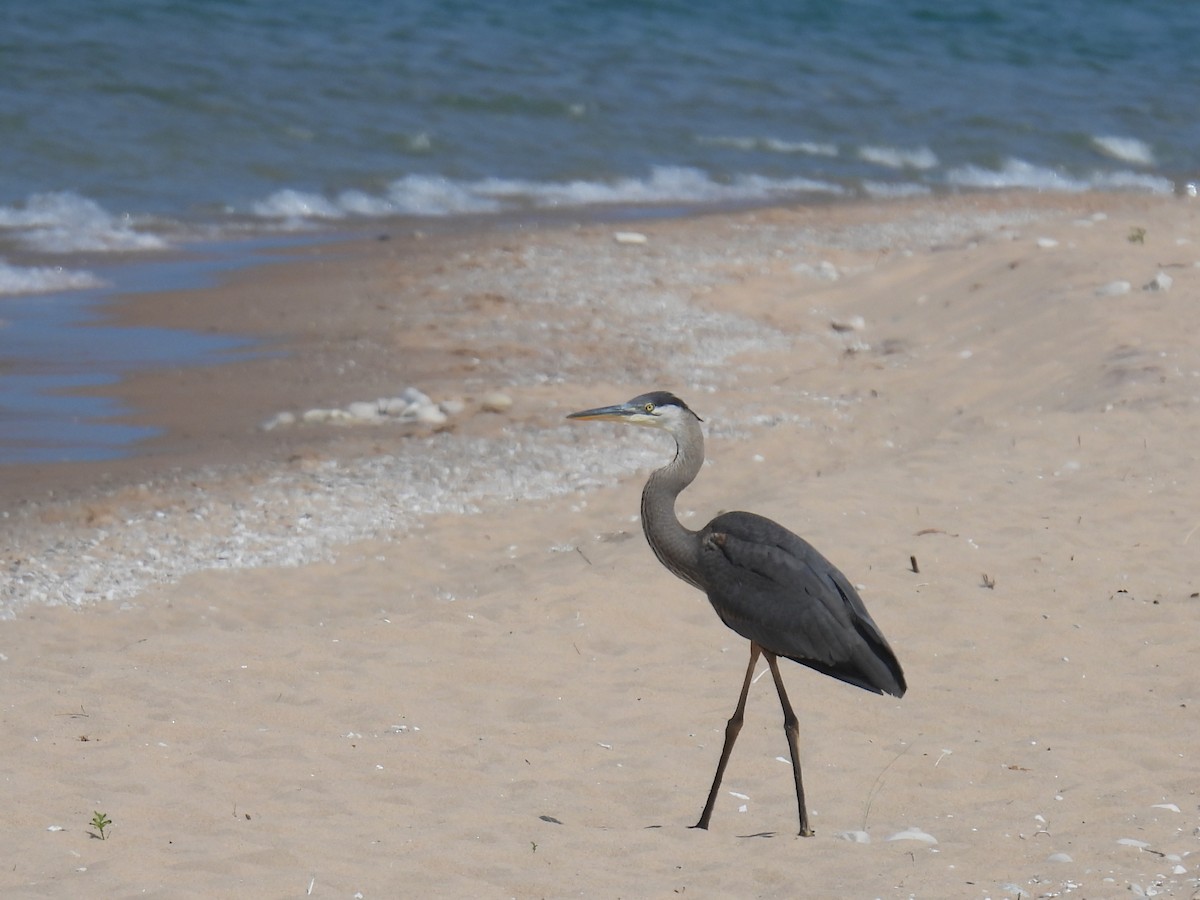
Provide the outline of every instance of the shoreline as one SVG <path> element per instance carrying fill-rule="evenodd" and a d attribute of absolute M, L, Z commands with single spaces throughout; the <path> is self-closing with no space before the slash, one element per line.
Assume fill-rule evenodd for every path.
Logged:
<path fill-rule="evenodd" d="M 344 336 L 337 333 L 336 310 L 310 292 L 300 297 L 284 296 L 287 282 L 304 282 L 306 272 L 320 280 L 326 265 L 379 269 L 381 257 L 396 256 L 396 267 L 415 261 L 419 271 L 409 281 L 428 276 L 430 256 L 443 246 L 448 252 L 469 252 L 505 240 L 505 236 L 586 227 L 589 225 L 619 227 L 621 222 L 669 221 L 687 215 L 722 215 L 756 209 L 746 204 L 676 212 L 661 207 L 558 211 L 550 210 L 437 219 L 404 217 L 343 224 L 341 227 L 189 243 L 144 263 L 135 252 L 82 262 L 109 272 L 130 270 L 74 303 L 87 312 L 73 326 L 87 331 L 89 328 L 157 329 L 201 346 L 213 338 L 238 342 L 223 355 L 249 354 L 249 363 L 263 363 L 268 357 L 301 352 L 322 338 L 311 321 L 300 321 L 309 312 L 331 331 L 329 344 Z M 87 492 L 90 481 L 122 484 L 147 461 L 156 472 L 161 455 L 186 449 L 189 440 L 201 439 L 216 423 L 208 420 L 201 429 L 188 421 L 173 398 L 182 392 L 196 392 L 181 382 L 204 382 L 200 370 L 231 367 L 239 362 L 223 358 L 219 348 L 184 355 L 178 364 L 144 361 L 126 367 L 113 383 L 72 388 L 65 396 L 97 400 L 95 419 L 131 429 L 158 430 L 148 438 L 130 441 L 123 452 L 98 460 L 58 460 L 0 463 L 0 510 L 32 501 L 59 499 Z M 146 290 L 147 277 L 141 269 L 168 270 L 167 288 Z M 11 375 L 35 374 L 41 366 L 10 362 Z M 423 318 L 436 314 L 424 298 L 414 312 Z M 204 458 L 204 449 L 180 459 L 183 467 Z M 36 255 L 18 260 L 48 265 L 51 260 Z M 105 407 L 124 404 L 122 412 L 105 414 Z M 435 361 L 416 369 L 443 368 Z M 268 296 L 255 295 L 265 284 Z"/>
<path fill-rule="evenodd" d="M 125 408 L 114 420 L 118 425 L 158 429 L 163 433 L 130 444 L 126 453 L 99 461 L 11 463 L 0 468 L 7 477 L 0 484 L 0 509 L 11 510 L 26 503 L 86 495 L 91 486 L 124 486 L 148 465 L 152 472 L 177 471 L 201 464 L 214 450 L 201 444 L 222 427 L 201 404 L 202 421 L 192 420 L 180 401 L 194 399 L 204 384 L 231 381 L 246 386 L 245 378 L 208 377 L 223 372 L 285 369 L 277 380 L 285 385 L 302 366 L 272 358 L 305 353 L 324 340 L 326 354 L 351 337 L 339 331 L 336 318 L 342 311 L 303 282 L 310 277 L 320 282 L 323 267 L 362 268 L 362 291 L 377 290 L 382 298 L 392 289 L 377 274 L 383 266 L 397 273 L 410 262 L 416 269 L 401 278 L 403 285 L 427 281 L 440 264 L 432 260 L 443 246 L 446 254 L 494 251 L 532 235 L 594 230 L 610 232 L 689 221 L 753 219 L 791 210 L 810 216 L 841 209 L 896 210 L 911 206 L 1009 206 L 1015 198 L 1033 199 L 1035 206 L 1072 199 L 1010 192 L 984 195 L 946 195 L 908 200 L 827 199 L 806 205 L 716 207 L 675 214 L 663 209 L 624 209 L 612 214 L 542 211 L 530 214 L 430 222 L 408 218 L 359 224 L 339 230 L 252 239 L 233 257 L 204 245 L 183 248 L 155 266 L 176 264 L 191 272 L 173 276 L 180 285 L 166 290 L 115 289 L 91 304 L 99 325 L 113 324 L 119 328 L 147 328 L 250 341 L 252 358 L 244 362 L 212 359 L 178 365 L 143 364 L 115 384 L 73 389 L 70 396 L 110 399 Z M 262 390 L 272 379 L 251 377 L 254 398 L 245 410 L 234 404 L 239 433 L 222 437 L 256 444 L 246 427 L 255 414 L 265 420 L 273 398 L 279 411 L 305 402 L 287 389 Z M 427 293 L 387 299 L 395 308 L 411 302 L 411 314 L 425 322 L 439 314 Z M 331 378 L 327 370 L 300 378 L 322 381 L 310 406 L 326 402 L 333 382 L 354 382 L 343 373 Z M 454 380 L 441 360 L 415 360 L 410 366 L 418 378 L 432 368 L 434 381 Z M 397 386 L 361 377 L 364 391 L 374 387 L 381 395 Z M 382 316 L 362 327 L 387 327 L 392 324 Z M 163 454 L 179 454 L 178 463 L 159 464 Z M 182 259 L 195 257 L 194 272 Z M 470 369 L 458 368 L 463 380 Z"/>
<path fill-rule="evenodd" d="M 103 394 L 138 412 L 120 419 L 125 424 L 164 429 L 127 457 L 99 462 L 10 466 L 0 494 L 8 560 L 37 556 L 30 548 L 62 540 L 63 528 L 84 552 L 114 539 L 104 529 L 128 517 L 197 505 L 197 492 L 218 495 L 230 528 L 238 493 L 264 483 L 321 481 L 323 468 L 353 470 L 380 497 L 381 461 L 402 458 L 413 468 L 424 453 L 474 471 L 473 453 L 505 454 L 505 440 L 533 455 L 544 428 L 560 450 L 564 434 L 553 429 L 568 396 L 587 406 L 596 394 L 637 392 L 648 386 L 737 397 L 739 375 L 764 371 L 756 356 L 783 360 L 800 348 L 815 349 L 828 366 L 863 342 L 854 327 L 855 305 L 800 310 L 774 296 L 722 303 L 723 294 L 783 276 L 819 298 L 849 281 L 885 271 L 900 257 L 967 249 L 976 241 L 1018 240 L 1024 229 L 1067 214 L 1078 224 L 1096 208 L 1168 209 L 1171 200 L 1122 195 L 1045 196 L 1017 193 L 757 209 L 640 221 L 638 244 L 615 239 L 627 226 L 598 221 L 406 233 L 343 233 L 281 249 L 206 288 L 129 295 L 109 305 L 105 318 L 120 324 L 254 337 L 269 352 L 225 364 L 140 370 Z M 393 396 L 412 387 L 461 410 L 442 424 L 298 424 L 267 430 L 262 426 L 274 416 Z M 378 535 L 363 509 L 342 510 L 338 498 L 329 498 L 329 516 L 351 522 L 338 543 Z M 768 407 L 726 421 L 729 434 L 748 435 Z M 511 412 L 485 412 L 481 399 L 492 391 L 514 395 Z M 99 588 L 85 581 L 90 597 L 124 597 L 141 585 Z M 287 543 L 291 529 L 264 524 L 268 544 Z M 462 489 L 448 508 L 473 507 L 474 484 Z M 79 585 L 68 582 L 49 596 L 74 604 Z M 301 563 L 328 550 L 282 554 Z M 12 580 L 0 599 L 11 603 L 20 592 Z M 885 341 L 863 355 L 892 354 Z M 267 551 L 249 564 L 269 564 L 276 551 Z M 835 409 L 841 399 L 810 392 Z"/>

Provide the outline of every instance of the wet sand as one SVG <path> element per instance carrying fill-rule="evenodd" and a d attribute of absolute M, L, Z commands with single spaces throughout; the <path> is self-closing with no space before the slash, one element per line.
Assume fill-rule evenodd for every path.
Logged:
<path fill-rule="evenodd" d="M 1197 668 L 1200 410 L 1200 249 L 1196 205 L 1167 197 L 1002 195 L 759 211 L 630 224 L 506 229 L 478 235 L 375 235 L 305 248 L 202 293 L 136 298 L 117 312 L 131 321 L 272 335 L 281 354 L 235 365 L 145 374 L 122 386 L 123 398 L 169 431 L 133 461 L 26 471 L 3 505 L 0 646 L 0 778 L 7 787 L 5 895 L 500 896 L 1014 897 L 1051 895 L 1192 897 L 1200 870 Z M 658 566 L 635 521 L 642 478 L 672 452 L 664 436 L 562 421 L 570 410 L 624 399 L 650 387 L 676 390 L 707 420 L 709 463 L 678 506 L 692 528 L 728 507 L 761 511 L 806 536 L 851 577 L 905 666 L 910 691 L 903 700 L 873 696 L 789 663 L 784 671 L 798 714 L 814 838 L 799 839 L 777 701 L 760 679 L 709 832 L 694 831 L 748 652 L 696 592 Z M 261 431 L 271 414 L 391 396 L 409 384 L 464 407 L 443 426 L 303 425 Z M 508 412 L 484 412 L 480 399 L 498 389 L 514 399 Z M 88 835 L 94 810 L 113 819 L 104 842 Z M 1142 290 L 1161 271 L 1173 279 L 1169 290 Z M 640 231 L 646 243 L 617 242 L 615 231 Z"/>

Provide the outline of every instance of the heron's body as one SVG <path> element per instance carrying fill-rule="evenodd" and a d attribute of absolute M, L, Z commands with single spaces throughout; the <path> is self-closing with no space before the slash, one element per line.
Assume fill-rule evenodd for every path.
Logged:
<path fill-rule="evenodd" d="M 675 460 L 651 475 L 642 494 L 641 515 L 647 540 L 664 567 L 705 593 L 723 623 L 751 642 L 751 657 L 737 709 L 727 725 L 725 745 L 710 794 L 698 827 L 707 828 L 720 782 L 742 721 L 749 684 L 759 655 L 767 657 L 784 712 L 799 807 L 801 834 L 810 834 L 801 780 L 797 743 L 797 724 L 777 669 L 776 657 L 785 657 L 868 691 L 902 696 L 906 689 L 904 674 L 888 643 L 845 576 L 804 539 L 768 518 L 745 512 L 722 513 L 697 532 L 681 525 L 673 508 L 680 492 L 696 478 L 704 459 L 703 436 L 698 417 L 679 399 L 666 392 L 653 392 L 615 406 L 574 413 L 569 418 L 623 421 L 667 430 L 677 441 Z"/>
<path fill-rule="evenodd" d="M 721 620 L 736 633 L 769 651 L 866 690 L 900 696 L 905 692 L 904 676 L 896 658 L 856 592 L 844 575 L 803 539 L 769 519 L 747 512 L 730 512 L 717 517 L 702 530 L 701 568 L 706 575 L 706 592 Z"/>

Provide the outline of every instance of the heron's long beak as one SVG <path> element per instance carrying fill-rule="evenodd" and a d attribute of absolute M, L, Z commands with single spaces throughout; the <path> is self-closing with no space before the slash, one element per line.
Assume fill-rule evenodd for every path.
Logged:
<path fill-rule="evenodd" d="M 568 419 L 583 420 L 614 421 L 623 421 L 641 410 L 626 403 L 586 410 L 572 413 L 567 416 Z"/>

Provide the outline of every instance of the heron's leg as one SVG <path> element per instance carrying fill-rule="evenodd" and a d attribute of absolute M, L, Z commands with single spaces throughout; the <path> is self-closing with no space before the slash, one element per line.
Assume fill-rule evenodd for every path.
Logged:
<path fill-rule="evenodd" d="M 802 782 L 798 746 L 798 720 L 788 699 L 778 666 L 776 655 L 768 651 L 763 651 L 771 671 L 784 714 L 784 725 L 791 756 L 799 814 L 799 835 L 808 837 L 814 833 L 809 826 Z"/>
<path fill-rule="evenodd" d="M 707 829 L 715 804 L 721 782 L 735 741 L 742 727 L 746 702 L 755 667 L 762 649 L 755 643 L 751 642 L 750 658 L 740 696 L 735 711 L 727 723 L 723 748 L 707 801 L 700 818 L 694 828 Z"/>

